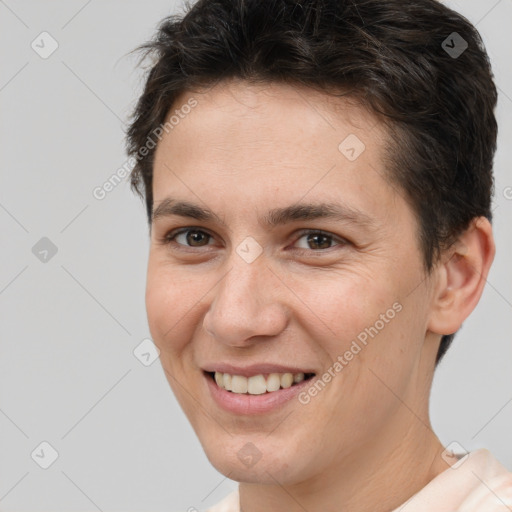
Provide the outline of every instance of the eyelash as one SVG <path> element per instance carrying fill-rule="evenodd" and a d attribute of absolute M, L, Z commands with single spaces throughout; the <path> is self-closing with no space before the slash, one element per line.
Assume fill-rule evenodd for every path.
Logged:
<path fill-rule="evenodd" d="M 190 232 L 196 232 L 204 234 L 213 239 L 213 236 L 203 229 L 192 227 L 187 227 L 185 228 L 180 228 L 169 232 L 159 241 L 164 245 L 175 245 L 178 250 L 185 250 L 185 251 L 197 249 L 201 249 L 202 247 L 193 247 L 177 243 L 173 240 L 180 234 Z M 349 245 L 347 244 L 351 243 L 347 240 L 324 231 L 316 229 L 306 229 L 299 231 L 298 236 L 295 243 L 303 237 L 312 234 L 316 234 L 324 236 L 341 246 Z M 320 249 L 316 250 L 299 248 L 298 251 L 320 253 L 330 250 L 337 246 L 333 246 L 326 249 Z M 203 247 L 209 247 L 207 245 Z"/>

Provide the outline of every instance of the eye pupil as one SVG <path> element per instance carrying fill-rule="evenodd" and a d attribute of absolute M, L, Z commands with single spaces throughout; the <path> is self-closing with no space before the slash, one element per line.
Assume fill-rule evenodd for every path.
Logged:
<path fill-rule="evenodd" d="M 188 231 L 187 237 L 187 241 L 190 245 L 194 245 L 194 242 L 200 241 L 201 237 L 205 238 L 205 233 L 203 233 L 199 231 Z M 198 244 L 201 245 L 203 244 Z"/>
<path fill-rule="evenodd" d="M 323 249 L 331 247 L 330 246 L 330 237 L 327 236 L 322 234 L 310 234 L 308 237 L 308 243 L 313 240 L 315 241 L 313 243 L 317 245 L 317 248 Z M 320 245 L 318 242 L 319 239 L 323 239 L 325 242 L 324 244 L 320 243 Z M 322 246 L 318 248 L 318 245 Z"/>

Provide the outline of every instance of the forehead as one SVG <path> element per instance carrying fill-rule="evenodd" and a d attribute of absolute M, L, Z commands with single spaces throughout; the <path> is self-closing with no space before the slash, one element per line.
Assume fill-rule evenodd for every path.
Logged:
<path fill-rule="evenodd" d="M 165 133 L 157 148 L 155 157 L 153 191 L 155 205 L 169 194 L 179 188 L 187 198 L 207 197 L 216 200 L 222 196 L 225 207 L 226 201 L 235 202 L 243 194 L 245 206 L 272 199 L 279 202 L 284 198 L 297 201 L 307 195 L 309 200 L 321 195 L 332 201 L 340 199 L 358 209 L 387 209 L 395 199 L 396 190 L 389 186 L 384 160 L 387 132 L 377 118 L 349 97 L 337 97 L 305 87 L 283 84 L 253 84 L 239 80 L 220 83 L 208 90 L 183 93 L 175 102 L 166 119 L 173 117 L 173 128 Z M 197 103 L 193 109 L 181 108 L 192 99 Z"/>
<path fill-rule="evenodd" d="M 190 115 L 181 116 L 180 126 L 188 118 L 197 120 L 201 116 L 201 124 L 207 129 L 221 123 L 223 130 L 232 130 L 232 135 L 242 139 L 245 133 L 253 140 L 255 135 L 248 130 L 252 127 L 260 129 L 259 134 L 262 141 L 266 135 L 280 138 L 317 129 L 323 132 L 328 129 L 339 136 L 347 129 L 359 131 L 361 135 L 372 132 L 372 136 L 384 140 L 386 136 L 386 131 L 375 115 L 354 97 L 343 91 L 328 93 L 298 84 L 273 83 L 254 83 L 239 79 L 230 79 L 219 83 L 214 86 L 194 91 L 186 91 L 177 97 L 167 116 L 168 119 L 183 108 L 191 98 L 195 99 L 198 105 Z M 297 124 L 297 117 L 301 117 L 301 122 Z"/>

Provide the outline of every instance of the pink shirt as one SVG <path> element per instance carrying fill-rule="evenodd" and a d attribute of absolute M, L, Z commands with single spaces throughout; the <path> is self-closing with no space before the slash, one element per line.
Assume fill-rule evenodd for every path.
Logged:
<path fill-rule="evenodd" d="M 480 449 L 470 453 L 462 463 L 456 465 L 455 469 L 449 467 L 432 480 L 422 489 L 400 506 L 390 512 L 512 512 L 512 475 L 487 449 Z M 214 506 L 210 508 L 205 512 L 240 512 L 238 488 Z"/>

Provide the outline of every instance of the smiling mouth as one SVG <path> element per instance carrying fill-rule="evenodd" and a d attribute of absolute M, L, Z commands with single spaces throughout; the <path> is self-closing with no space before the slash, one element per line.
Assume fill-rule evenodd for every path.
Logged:
<path fill-rule="evenodd" d="M 316 375 L 313 373 L 279 373 L 261 374 L 248 377 L 218 372 L 204 372 L 208 377 L 216 383 L 218 387 L 224 390 L 235 394 L 252 395 L 259 395 L 272 393 L 282 389 L 286 389 L 311 379 Z"/>

